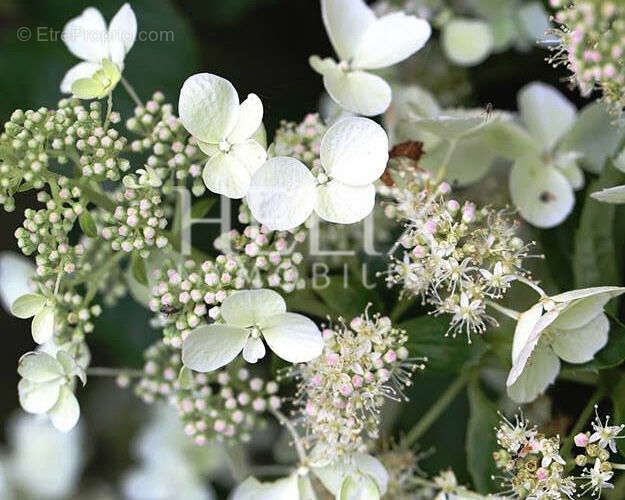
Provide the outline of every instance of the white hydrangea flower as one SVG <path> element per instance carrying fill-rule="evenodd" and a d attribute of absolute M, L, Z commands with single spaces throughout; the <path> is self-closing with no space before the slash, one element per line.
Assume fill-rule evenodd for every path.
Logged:
<path fill-rule="evenodd" d="M 491 27 L 488 22 L 478 19 L 474 19 L 457 17 L 452 19 L 444 25 L 442 33 L 442 46 L 448 58 L 454 63 L 461 66 L 471 66 L 476 65 L 482 62 L 490 55 L 495 41 Z"/>
<path fill-rule="evenodd" d="M 292 363 L 307 362 L 322 354 L 323 342 L 320 331 L 313 321 L 300 314 L 286 312 L 286 302 L 277 292 L 267 289 L 238 291 L 227 297 L 221 305 L 221 316 L 225 324 L 213 324 L 200 327 L 191 332 L 184 341 L 182 351 L 182 358 L 184 365 L 193 370 L 201 372 L 213 371 L 229 363 L 242 351 L 245 361 L 253 363 L 264 357 L 266 350 L 262 339 L 264 339 L 275 354 Z"/>
<path fill-rule="evenodd" d="M 54 426 L 60 431 L 67 432 L 75 426 L 79 419 L 80 409 L 78 402 L 73 392 L 74 377 L 78 376 L 85 385 L 86 381 L 85 370 L 67 352 L 59 350 L 55 357 L 43 352 L 31 352 L 24 355 L 19 361 L 18 372 L 22 378 L 18 385 L 19 401 L 25 411 L 36 414 L 48 414 Z"/>
<path fill-rule="evenodd" d="M 134 12 L 127 2 L 119 10 L 112 19 L 108 27 L 100 11 L 94 7 L 90 7 L 84 10 L 81 15 L 70 20 L 63 29 L 62 38 L 71 53 L 83 60 L 68 71 L 61 82 L 60 89 L 62 93 L 71 93 L 74 82 L 84 79 L 91 79 L 95 73 L 103 69 L 103 60 L 114 64 L 119 72 L 123 70 L 125 57 L 134 44 L 137 33 L 137 21 Z"/>
<path fill-rule="evenodd" d="M 0 252 L 0 303 L 4 309 L 10 312 L 11 305 L 20 297 L 29 293 L 33 292 L 36 288 L 30 279 L 36 275 L 36 268 L 28 259 L 14 252 L 7 251 L 5 252 Z"/>
<path fill-rule="evenodd" d="M 51 425 L 49 421 L 38 416 L 28 415 L 21 413 L 12 416 L 8 423 L 7 434 L 9 449 L 5 463 L 7 479 L 10 486 L 28 495 L 28 498 L 49 499 L 70 498 L 77 488 L 84 465 L 84 430 L 79 425 L 70 432 L 60 432 Z"/>
<path fill-rule="evenodd" d="M 391 99 L 391 88 L 384 79 L 366 71 L 384 68 L 395 64 L 407 58 L 423 47 L 431 35 L 431 28 L 427 21 L 397 11 L 378 18 L 363 0 L 322 0 L 321 4 L 323 21 L 332 44 L 340 60 L 339 64 L 332 58 L 321 59 L 317 56 L 312 56 L 309 61 L 313 69 L 323 76 L 324 86 L 331 97 L 340 105 L 350 111 L 367 116 L 382 114 L 389 106 Z"/>
<path fill-rule="evenodd" d="M 543 296 L 539 302 L 519 316 L 515 331 L 512 352 L 512 367 L 507 380 L 508 394 L 514 401 L 523 403 L 532 401 L 554 381 L 560 371 L 560 359 L 572 363 L 584 363 L 590 361 L 607 343 L 610 324 L 602 309 L 609 300 L 625 292 L 625 288 L 608 286 L 575 290 L 549 297 Z"/>
<path fill-rule="evenodd" d="M 320 166 L 310 171 L 304 164 L 293 158 L 285 157 L 271 158 L 254 174 L 248 196 L 248 204 L 255 219 L 273 230 L 285 230 L 294 228 L 306 221 L 313 210 L 323 219 L 330 222 L 349 224 L 362 220 L 373 210 L 375 199 L 375 189 L 373 183 L 384 172 L 388 159 L 388 139 L 384 130 L 370 119 L 359 117 L 348 117 L 338 121 L 328 129 L 322 139 L 320 149 Z"/>
<path fill-rule="evenodd" d="M 184 126 L 191 135 L 197 139 L 200 149 L 210 157 L 203 170 L 203 180 L 209 190 L 236 199 L 244 197 L 248 192 L 251 176 L 266 161 L 266 151 L 254 136 L 262 129 L 263 107 L 259 98 L 254 94 L 249 94 L 246 100 L 239 104 L 239 97 L 234 87 L 228 80 L 212 74 L 202 73 L 188 77 L 181 90 L 179 100 L 179 115 Z"/>

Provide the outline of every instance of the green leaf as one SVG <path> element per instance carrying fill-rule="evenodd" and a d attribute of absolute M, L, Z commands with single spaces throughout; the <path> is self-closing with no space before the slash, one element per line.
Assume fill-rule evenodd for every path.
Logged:
<path fill-rule="evenodd" d="M 343 275 L 336 275 L 334 276 L 328 276 L 328 283 L 322 283 L 313 291 L 320 297 L 330 310 L 347 318 L 358 316 L 364 313 L 368 303 L 373 303 L 372 312 L 382 312 L 385 308 L 382 300 L 376 289 L 367 289 L 363 285 Z"/>
<path fill-rule="evenodd" d="M 607 345 L 597 353 L 594 359 L 584 364 L 566 364 L 567 368 L 574 371 L 576 370 L 598 372 L 598 371 L 615 367 L 619 365 L 625 361 L 625 328 L 621 325 L 611 321 L 611 326 Z"/>
<path fill-rule="evenodd" d="M 192 205 L 191 212 L 191 217 L 194 219 L 204 218 L 206 215 L 215 204 L 218 198 L 212 197 L 208 198 L 204 198 L 197 201 Z"/>
<path fill-rule="evenodd" d="M 148 283 L 147 274 L 144 259 L 137 253 L 133 253 L 131 260 L 131 268 L 133 276 L 137 282 L 143 285 L 147 285 Z"/>
<path fill-rule="evenodd" d="M 324 319 L 333 312 L 325 303 L 321 301 L 317 295 L 309 288 L 298 290 L 296 290 L 284 296 L 289 311 L 302 313 L 315 316 Z"/>
<path fill-rule="evenodd" d="M 582 211 L 579 225 L 575 235 L 575 241 L 573 257 L 572 261 L 576 288 L 616 284 L 620 284 L 620 272 L 617 266 L 616 246 L 614 234 L 615 218 L 615 205 L 602 203 L 587 195 Z M 588 187 L 588 194 L 606 187 L 610 187 L 621 183 L 624 177 L 622 173 L 612 168 L 606 168 L 599 179 Z"/>
<path fill-rule="evenodd" d="M 426 356 L 428 360 L 425 367 L 428 372 L 449 373 L 457 373 L 462 368 L 478 361 L 487 350 L 485 343 L 480 337 L 473 335 L 472 344 L 468 344 L 464 336 L 459 336 L 455 338 L 445 336 L 449 326 L 448 318 L 430 316 L 426 315 L 403 322 L 397 326 L 407 331 L 409 339 L 406 345 L 411 356 Z"/>
<path fill-rule="evenodd" d="M 470 417 L 468 422 L 466 438 L 467 467 L 472 478 L 476 490 L 482 494 L 498 490 L 498 484 L 490 477 L 498 473 L 492 455 L 498 447 L 493 429 L 498 425 L 499 418 L 495 407 L 482 391 L 477 380 L 473 380 L 468 387 L 468 393 L 470 409 Z"/>
<path fill-rule="evenodd" d="M 91 214 L 87 209 L 80 214 L 79 219 L 79 224 L 82 231 L 85 235 L 92 238 L 96 237 L 98 233 L 96 224 Z"/>
<path fill-rule="evenodd" d="M 40 312 L 46 302 L 47 298 L 39 294 L 25 294 L 16 299 L 11 306 L 11 313 L 15 316 L 22 319 L 30 318 Z"/>

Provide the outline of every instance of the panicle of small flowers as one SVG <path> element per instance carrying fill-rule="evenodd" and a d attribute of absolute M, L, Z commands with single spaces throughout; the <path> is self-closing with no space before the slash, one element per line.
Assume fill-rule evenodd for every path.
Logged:
<path fill-rule="evenodd" d="M 57 343 L 61 344 L 69 342 L 76 343 L 82 342 L 87 334 L 91 333 L 94 329 L 94 325 L 93 320 L 100 316 L 102 312 L 101 306 L 97 304 L 93 305 L 89 305 L 89 299 L 72 290 L 55 295 L 55 311 L 54 315 L 55 327 L 55 338 Z"/>
<path fill-rule="evenodd" d="M 402 285 L 402 294 L 421 296 L 423 302 L 434 306 L 434 314 L 452 314 L 448 335 L 464 331 L 470 344 L 471 334 L 483 332 L 488 325 L 495 325 L 496 321 L 486 311 L 487 301 L 503 298 L 515 277 L 529 275 L 522 267 L 530 246 L 517 236 L 518 223 L 510 219 L 506 210 L 496 210 L 490 207 L 477 208 L 472 202 L 460 203 L 449 196 L 450 184 L 435 181 L 429 172 L 416 168 L 392 172 L 393 186 L 384 186 L 383 191 L 394 199 L 385 209 L 387 216 L 405 223 L 405 230 L 390 252 L 391 260 L 386 280 L 388 286 Z"/>
<path fill-rule="evenodd" d="M 499 426 L 495 428 L 497 441 L 501 448 L 492 454 L 496 465 L 505 475 L 498 477 L 505 490 L 500 494 L 514 498 L 573 498 L 576 488 L 574 478 L 566 475 L 565 470 L 566 462 L 560 455 L 560 440 L 559 436 L 548 438 L 539 432 L 535 426 L 530 426 L 529 422 L 521 416 L 515 416 L 514 424 L 503 416 Z"/>
<path fill-rule="evenodd" d="M 414 478 L 417 476 L 425 476 L 424 472 L 419 468 L 419 461 L 432 453 L 429 451 L 418 453 L 408 447 L 393 443 L 384 447 L 376 456 L 384 466 L 389 476 L 387 487 L 387 495 L 391 498 L 401 500 L 415 499 L 415 485 Z"/>
<path fill-rule="evenodd" d="M 583 490 L 580 496 L 590 493 L 593 497 L 600 498 L 602 490 L 613 488 L 612 480 L 615 469 L 625 470 L 624 465 L 611 462 L 611 454 L 617 454 L 616 439 L 625 438 L 621 434 L 625 425 L 609 425 L 609 416 L 607 416 L 604 423 L 599 416 L 597 406 L 595 406 L 595 418 L 591 425 L 592 431 L 583 432 L 576 435 L 573 439 L 576 446 L 582 449 L 584 453 L 579 453 L 575 459 L 576 465 L 584 468 L 579 478 L 582 482 L 580 486 Z"/>
<path fill-rule="evenodd" d="M 310 168 L 320 167 L 319 157 L 321 140 L 327 128 L 318 113 L 310 113 L 305 116 L 302 122 L 298 123 L 285 121 L 281 121 L 280 128 L 276 130 L 273 146 L 273 150 L 274 156 L 289 156 L 297 159 L 306 165 Z"/>
<path fill-rule="evenodd" d="M 306 442 L 309 447 L 320 443 L 322 449 L 334 454 L 333 458 L 356 451 L 363 451 L 366 447 L 365 438 L 378 439 L 379 433 L 380 411 L 386 399 L 398 400 L 407 399 L 402 391 L 403 387 L 410 385 L 412 373 L 418 368 L 423 368 L 423 358 L 411 358 L 406 345 L 408 338 L 405 331 L 393 327 L 389 318 L 376 314 L 371 318 L 366 311 L 362 316 L 356 317 L 346 324 L 340 319 L 338 324 L 323 329 L 324 349 L 321 355 L 313 361 L 293 367 L 288 373 L 298 379 L 296 400 L 301 421 L 307 430 Z"/>
<path fill-rule="evenodd" d="M 625 69 L 622 63 L 622 59 L 625 52 L 625 5 L 619 1 L 595 0 L 550 0 L 550 5 L 558 10 L 553 18 L 558 28 L 551 31 L 559 43 L 551 49 L 556 53 L 548 60 L 556 66 L 564 64 L 571 72 L 570 81 L 578 86 L 583 95 L 588 95 L 595 89 L 600 88 L 605 101 L 620 113 L 625 104 Z"/>
<path fill-rule="evenodd" d="M 247 369 L 236 367 L 232 364 L 228 367 L 211 373 L 191 373 L 191 380 L 184 384 L 179 381 L 179 375 L 182 365 L 180 351 L 158 341 L 144 352 L 145 362 L 142 376 L 135 388 L 137 395 L 147 403 L 158 401 L 166 401 L 177 409 L 185 432 L 197 445 L 203 445 L 212 440 L 231 442 L 246 442 L 250 440 L 253 431 L 259 426 L 265 424 L 264 413 L 270 409 L 278 409 L 281 405 L 281 398 L 277 395 L 279 388 L 278 384 L 252 375 Z"/>
<path fill-rule="evenodd" d="M 134 116 L 127 120 L 125 127 L 142 138 L 132 141 L 130 149 L 134 152 L 150 152 L 146 162 L 147 166 L 153 168 L 163 182 L 162 193 L 168 196 L 173 194 L 173 186 L 182 185 L 190 178 L 192 193 L 196 196 L 204 195 L 206 188 L 201 177 L 203 167 L 202 162 L 203 155 L 200 151 L 194 138 L 189 135 L 179 119 L 174 113 L 174 105 L 165 102 L 165 96 L 158 90 L 144 106 L 135 108 Z"/>
<path fill-rule="evenodd" d="M 168 223 L 166 213 L 162 205 L 162 200 L 159 190 L 142 182 L 137 183 L 134 175 L 124 179 L 125 189 L 115 195 L 116 206 L 112 213 L 103 211 L 102 216 L 103 226 L 99 233 L 104 240 L 110 241 L 111 248 L 115 251 L 121 251 L 127 253 L 138 251 L 143 258 L 147 258 L 152 248 L 164 249 L 170 243 L 164 232 Z"/>

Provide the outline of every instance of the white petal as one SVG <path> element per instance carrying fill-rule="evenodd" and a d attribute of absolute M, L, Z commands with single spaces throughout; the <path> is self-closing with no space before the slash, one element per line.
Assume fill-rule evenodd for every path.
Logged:
<path fill-rule="evenodd" d="M 329 176 L 345 184 L 353 186 L 363 186 L 372 183 L 381 176 L 387 165 L 389 148 L 387 135 L 382 127 L 370 119 L 359 117 L 348 117 L 338 121 L 327 130 L 322 139 L 320 147 L 320 162 Z"/>
<path fill-rule="evenodd" d="M 524 219 L 535 226 L 542 228 L 549 228 L 560 224 L 569 214 L 573 208 L 575 201 L 572 187 L 565 176 L 554 167 L 543 164 L 540 159 L 531 156 L 522 158 L 516 161 L 511 172 L 509 181 L 511 197 L 513 202 Z"/>
<path fill-rule="evenodd" d="M 368 216 L 373 210 L 375 202 L 375 189 L 373 184 L 362 186 L 350 186 L 335 180 L 332 180 L 326 184 L 318 187 L 317 205 L 314 209 L 320 217 L 329 222 L 344 224 L 351 224 L 362 220 Z"/>
<path fill-rule="evenodd" d="M 261 359 L 265 356 L 266 352 L 265 346 L 261 339 L 257 338 L 250 337 L 247 341 L 243 350 L 242 355 L 245 360 L 249 363 L 256 363 L 260 359 Z"/>
<path fill-rule="evenodd" d="M 46 306 L 34 316 L 31 326 L 31 330 L 34 341 L 39 344 L 43 344 L 51 340 L 54 334 L 55 318 L 55 310 L 53 306 Z"/>
<path fill-rule="evenodd" d="M 536 348 L 529 362 L 523 372 L 514 383 L 508 387 L 508 394 L 511 399 L 518 403 L 527 403 L 532 401 L 545 391 L 547 387 L 555 381 L 560 369 L 560 362 L 558 358 L 550 349 L 543 347 Z"/>
<path fill-rule="evenodd" d="M 36 275 L 36 268 L 28 259 L 14 252 L 6 251 L 0 253 L 0 304 L 4 307 L 6 311 L 10 311 L 11 306 L 17 298 L 26 294 L 35 291 L 35 286 L 30 279 Z"/>
<path fill-rule="evenodd" d="M 62 34 L 62 38 L 71 53 L 84 60 L 95 63 L 101 63 L 101 60 L 109 57 L 109 53 L 107 39 L 108 35 L 105 21 L 100 12 L 96 8 L 90 7 L 84 10 L 81 15 L 68 21 L 63 30 Z"/>
<path fill-rule="evenodd" d="M 63 367 L 55 358 L 48 354 L 41 352 L 32 352 L 25 355 L 20 359 L 17 371 L 20 376 L 32 382 L 41 383 L 49 382 L 57 380 L 64 376 Z"/>
<path fill-rule="evenodd" d="M 528 310 L 521 314 L 517 322 L 514 334 L 512 349 L 512 362 L 515 363 L 518 357 L 527 344 L 534 329 L 543 312 L 543 307 L 541 302 L 533 306 Z"/>
<path fill-rule="evenodd" d="M 625 185 L 624 185 L 603 189 L 600 191 L 592 193 L 591 196 L 595 199 L 602 202 L 611 203 L 625 203 Z"/>
<path fill-rule="evenodd" d="M 489 24 L 483 21 L 475 19 L 456 18 L 448 22 L 444 26 L 442 36 L 442 46 L 448 58 L 454 63 L 461 66 L 471 66 L 476 65 L 484 61 L 489 55 L 493 48 L 494 40 L 493 33 Z"/>
<path fill-rule="evenodd" d="M 54 381 L 43 383 L 38 383 L 32 382 L 26 379 L 22 379 L 18 384 L 18 391 L 20 403 L 23 409 L 28 412 L 38 414 L 45 413 L 51 409 L 57 401 L 60 393 L 60 385 L 58 381 Z"/>
<path fill-rule="evenodd" d="M 346 477 L 341 486 L 340 494 L 338 498 L 341 500 L 380 500 L 380 493 L 375 482 L 367 475 L 362 474 L 355 472 Z"/>
<path fill-rule="evenodd" d="M 248 192 L 250 185 L 251 175 L 249 171 L 245 166 L 234 154 L 228 153 L 218 153 L 207 161 L 202 174 L 202 178 L 207 188 L 214 193 L 221 194 L 230 198 L 237 199 L 243 198 Z"/>
<path fill-rule="evenodd" d="M 574 190 L 578 190 L 583 188 L 585 183 L 585 178 L 582 169 L 578 166 L 576 161 L 568 161 L 565 163 L 560 163 L 566 161 L 566 159 L 561 159 L 556 166 L 559 170 L 567 179 L 571 185 Z"/>
<path fill-rule="evenodd" d="M 80 409 L 79 404 L 75 396 L 68 386 L 65 385 L 60 388 L 60 394 L 58 400 L 53 408 L 49 411 L 49 415 L 55 428 L 62 432 L 69 432 L 78 422 L 80 415 Z"/>
<path fill-rule="evenodd" d="M 218 324 L 213 324 L 195 329 L 188 335 L 183 344 L 182 351 L 182 360 L 184 365 L 193 370 L 201 372 L 209 372 L 224 366 L 234 359 L 243 349 L 250 333 L 245 329 Z"/>
<path fill-rule="evenodd" d="M 263 105 L 259 98 L 254 94 L 249 94 L 246 100 L 242 102 L 239 108 L 237 121 L 235 126 L 228 136 L 228 141 L 233 144 L 245 141 L 251 137 L 258 129 L 262 123 L 263 113 Z"/>
<path fill-rule="evenodd" d="M 410 128 L 415 131 L 420 133 L 427 132 L 436 135 L 441 138 L 451 140 L 470 136 L 480 131 L 485 127 L 495 125 L 495 121 L 485 121 L 484 110 L 447 110 L 445 114 L 436 116 L 429 118 L 421 118 L 414 120 L 410 120 Z"/>
<path fill-rule="evenodd" d="M 298 477 L 296 472 L 287 477 L 273 482 L 261 482 L 251 476 L 238 486 L 232 495 L 231 500 L 296 500 L 299 498 Z"/>
<path fill-rule="evenodd" d="M 532 136 L 544 146 L 545 150 L 550 151 L 574 123 L 577 111 L 574 105 L 556 89 L 548 85 L 538 82 L 534 82 L 521 89 L 518 96 L 518 106 L 523 120 Z"/>
<path fill-rule="evenodd" d="M 313 70 L 322 75 L 326 74 L 325 73 L 336 69 L 337 64 L 336 64 L 335 60 L 329 57 L 321 59 L 319 56 L 314 55 L 309 57 L 309 63 Z"/>
<path fill-rule="evenodd" d="M 332 44 L 336 52 L 342 60 L 348 60 L 353 57 L 358 46 L 365 33 L 368 29 L 376 20 L 376 16 L 363 0 L 321 0 L 321 6 L 322 16 L 325 27 Z"/>
<path fill-rule="evenodd" d="M 608 334 L 610 327 L 609 321 L 606 315 L 602 313 L 580 328 L 565 330 L 554 329 L 553 336 L 552 347 L 556 355 L 565 361 L 572 363 L 584 363 L 590 361 L 595 355 L 600 350 L 608 343 Z"/>
<path fill-rule="evenodd" d="M 272 290 L 266 289 L 260 289 L 258 290 L 244 290 L 235 292 L 224 299 L 220 309 L 221 315 L 225 322 L 229 325 L 240 327 L 248 327 L 259 324 L 265 318 L 287 312 L 286 303 L 280 294 Z"/>
<path fill-rule="evenodd" d="M 190 76 L 184 83 L 180 93 L 179 104 L 179 114 L 184 127 L 195 137 L 204 142 L 217 143 L 226 138 L 231 132 L 237 122 L 239 110 L 239 102 L 237 92 L 229 81 L 214 74 L 202 73 Z"/>
<path fill-rule="evenodd" d="M 384 495 L 386 493 L 389 476 L 387 471 L 384 466 L 379 460 L 368 454 L 362 453 L 353 453 L 352 458 L 358 470 L 374 479 L 380 491 L 380 495 Z"/>
<path fill-rule="evenodd" d="M 301 224 L 310 216 L 316 203 L 316 181 L 306 166 L 297 160 L 289 157 L 276 157 L 270 159 L 254 173 L 247 198 L 251 212 L 255 219 L 273 230 L 286 230 L 294 228 Z"/>
<path fill-rule="evenodd" d="M 81 62 L 69 69 L 66 73 L 60 85 L 60 89 L 62 93 L 71 94 L 72 92 L 72 84 L 79 79 L 92 77 L 95 72 L 101 68 L 100 64 L 89 62 Z"/>
<path fill-rule="evenodd" d="M 389 107 L 391 100 L 391 88 L 385 80 L 378 76 L 362 71 L 352 71 L 346 72 L 337 67 L 325 72 L 323 78 L 325 88 L 332 99 L 344 108 L 354 113 L 366 116 L 374 116 L 382 113 Z"/>
<path fill-rule="evenodd" d="M 381 495 L 385 494 L 387 490 L 388 478 L 388 473 L 380 461 L 370 455 L 362 453 L 354 453 L 350 455 L 326 466 L 320 467 L 313 467 L 312 470 L 326 488 L 334 495 L 338 495 L 344 480 L 350 474 L 356 471 L 366 474 L 375 480 Z"/>
<path fill-rule="evenodd" d="M 625 292 L 625 288 L 617 287 L 594 287 L 585 289 L 568 292 L 550 298 L 556 302 L 569 303 L 553 325 L 554 327 L 562 329 L 569 329 L 578 328 L 586 324 L 590 319 L 594 318 L 602 312 L 606 303 L 613 298 Z"/>
<path fill-rule="evenodd" d="M 239 143 L 233 145 L 228 154 L 231 155 L 242 163 L 251 176 L 259 168 L 263 165 L 267 158 L 266 150 L 254 139 L 249 139 L 249 140 Z"/>
<path fill-rule="evenodd" d="M 358 43 L 352 64 L 354 68 L 365 69 L 376 69 L 388 67 L 406 59 L 422 48 L 430 37 L 431 31 L 429 23 L 422 19 L 399 12 L 394 12 L 378 19 L 369 26 Z"/>
<path fill-rule="evenodd" d="M 303 315 L 288 312 L 264 319 L 261 325 L 262 334 L 272 351 L 283 359 L 292 363 L 308 362 L 321 354 L 323 347 L 323 342 L 320 331 L 314 322 Z"/>
<path fill-rule="evenodd" d="M 45 297 L 39 294 L 33 293 L 27 293 L 16 298 L 11 305 L 11 313 L 15 316 L 22 319 L 30 318 L 42 310 L 48 300 Z"/>
<path fill-rule="evenodd" d="M 130 50 L 134 44 L 137 33 L 137 22 L 135 14 L 130 5 L 127 3 L 120 8 L 111 21 L 108 28 L 109 48 L 112 61 L 123 67 L 123 62 L 126 55 Z"/>

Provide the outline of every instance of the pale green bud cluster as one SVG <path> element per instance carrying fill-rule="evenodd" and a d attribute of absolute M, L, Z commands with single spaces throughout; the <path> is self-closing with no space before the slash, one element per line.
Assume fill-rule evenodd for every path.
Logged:
<path fill-rule="evenodd" d="M 266 382 L 262 379 L 251 374 L 247 369 L 231 365 L 224 369 L 209 373 L 199 373 L 191 372 L 186 369 L 181 373 L 182 365 L 180 351 L 158 341 L 145 351 L 145 363 L 142 377 L 135 389 L 137 394 L 147 403 L 158 401 L 166 401 L 178 410 L 186 434 L 191 437 L 196 444 L 201 445 L 213 440 L 229 442 L 246 442 L 250 440 L 254 430 L 265 423 L 263 415 L 268 409 L 279 409 L 281 401 L 277 394 L 279 387 L 275 381 Z"/>

